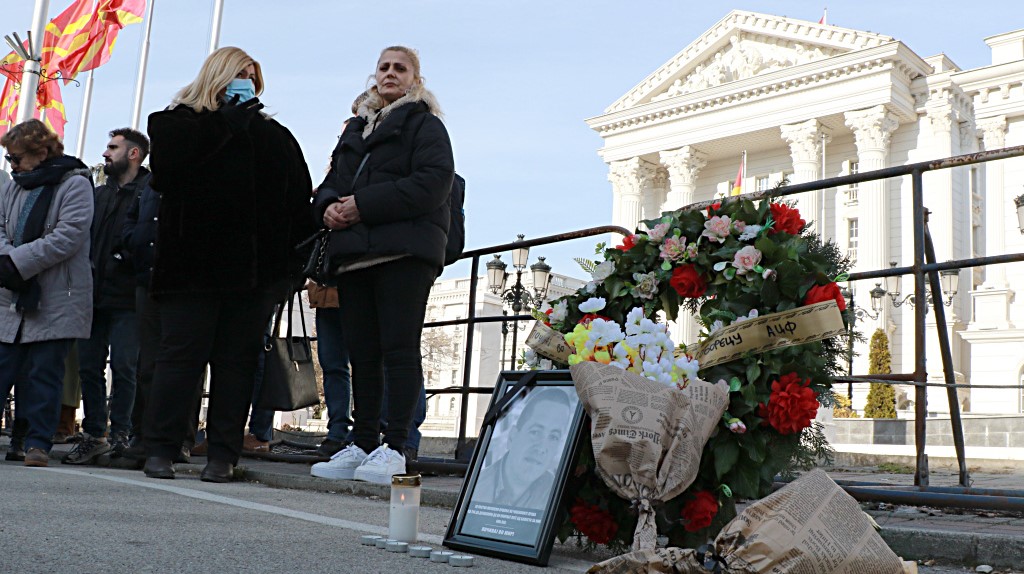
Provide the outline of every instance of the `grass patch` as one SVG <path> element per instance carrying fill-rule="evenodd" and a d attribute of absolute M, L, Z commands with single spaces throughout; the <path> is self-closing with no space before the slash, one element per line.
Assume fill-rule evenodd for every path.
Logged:
<path fill-rule="evenodd" d="M 879 471 L 892 474 L 914 474 L 915 470 L 913 466 L 905 464 L 889 462 L 878 464 L 877 468 Z"/>

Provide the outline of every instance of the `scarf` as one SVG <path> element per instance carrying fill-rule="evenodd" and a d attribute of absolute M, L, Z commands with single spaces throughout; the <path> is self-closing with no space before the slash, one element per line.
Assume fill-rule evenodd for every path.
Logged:
<path fill-rule="evenodd" d="M 40 238 L 45 230 L 45 221 L 57 189 L 66 174 L 75 169 L 88 167 L 82 162 L 71 156 L 62 156 L 46 160 L 33 170 L 26 172 L 19 172 L 12 175 L 14 181 L 23 189 L 28 190 L 43 187 L 34 201 L 27 201 L 16 226 L 19 245 L 32 242 Z M 15 305 L 17 310 L 21 312 L 38 310 L 42 292 L 36 276 L 25 280 L 24 286 L 18 291 Z"/>

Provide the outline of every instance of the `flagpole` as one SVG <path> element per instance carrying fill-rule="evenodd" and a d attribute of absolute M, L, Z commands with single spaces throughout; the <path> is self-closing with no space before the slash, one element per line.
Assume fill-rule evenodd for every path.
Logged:
<path fill-rule="evenodd" d="M 84 92 L 83 104 L 81 112 L 81 119 L 76 146 L 76 151 L 75 156 L 81 159 L 84 153 L 84 148 L 89 116 L 91 105 L 91 98 L 93 90 L 94 70 L 90 70 L 86 82 Z"/>
<path fill-rule="evenodd" d="M 747 177 L 747 151 L 743 149 L 742 156 L 742 179 L 744 184 Z"/>
<path fill-rule="evenodd" d="M 209 53 L 213 52 L 218 48 L 224 1 L 222 0 L 215 0 L 213 17 Z"/>
<path fill-rule="evenodd" d="M 825 179 L 826 175 L 826 149 L 827 139 L 825 133 L 820 133 L 821 154 L 822 160 L 821 164 L 820 179 Z M 821 227 L 819 230 L 820 233 L 824 233 L 825 189 L 818 190 L 819 196 L 818 204 L 819 208 L 819 220 Z"/>
<path fill-rule="evenodd" d="M 36 92 L 38 88 L 41 65 L 39 60 L 28 60 L 24 64 L 19 101 L 19 108 L 16 123 L 21 123 L 33 117 L 37 99 Z M 41 58 L 43 45 L 45 27 L 47 22 L 47 16 L 49 0 L 36 0 L 33 16 L 31 44 L 29 50 L 32 57 Z"/>
<path fill-rule="evenodd" d="M 138 130 L 140 120 L 149 51 L 154 8 L 156 0 L 149 0 L 148 8 L 146 18 L 146 26 L 140 50 L 139 63 L 132 115 L 131 126 L 132 129 Z"/>

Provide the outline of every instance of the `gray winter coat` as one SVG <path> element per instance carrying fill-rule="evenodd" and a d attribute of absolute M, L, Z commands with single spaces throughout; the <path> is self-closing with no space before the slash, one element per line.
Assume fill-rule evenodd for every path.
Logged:
<path fill-rule="evenodd" d="M 25 343 L 72 338 L 89 338 L 91 329 L 93 288 L 90 261 L 90 230 L 94 209 L 93 189 L 86 170 L 72 170 L 65 175 L 55 194 L 45 221 L 45 229 L 40 239 L 14 247 L 12 243 L 17 223 L 27 192 L 12 180 L 0 187 L 0 255 L 9 254 L 24 280 L 37 276 L 41 292 L 39 309 L 24 315 L 13 308 L 14 293 L 0 287 L 0 342 L 13 343 L 20 327 L 22 332 L 20 341 Z"/>

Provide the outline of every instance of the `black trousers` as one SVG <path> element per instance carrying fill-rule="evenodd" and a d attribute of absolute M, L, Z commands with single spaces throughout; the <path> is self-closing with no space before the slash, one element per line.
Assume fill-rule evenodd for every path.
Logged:
<path fill-rule="evenodd" d="M 263 333 L 274 305 L 273 297 L 263 292 L 207 295 L 180 294 L 161 298 L 158 305 L 160 320 L 160 341 L 144 427 L 144 442 L 148 455 L 173 459 L 180 450 L 188 428 L 192 424 L 191 413 L 203 370 L 209 363 L 211 371 L 209 408 L 207 418 L 208 458 L 236 464 L 240 456 L 245 424 L 251 402 L 258 357 L 263 344 Z"/>
<path fill-rule="evenodd" d="M 380 446 L 380 428 L 383 398 L 386 387 L 388 406 L 384 440 L 392 449 L 402 452 L 408 437 L 410 425 L 423 384 L 420 341 L 429 292 L 437 273 L 437 267 L 417 259 L 409 257 L 367 268 L 343 273 L 338 278 L 342 325 L 348 347 L 351 367 L 354 410 L 353 440 L 363 451 L 370 452 Z"/>
<path fill-rule="evenodd" d="M 139 347 L 139 355 L 136 373 L 136 391 L 131 420 L 131 433 L 134 438 L 142 439 L 144 435 L 144 422 L 155 368 L 156 358 L 160 342 L 160 316 L 157 302 L 151 298 L 146 287 L 138 286 L 136 290 L 136 318 L 138 327 Z M 205 378 L 204 370 L 193 404 L 193 409 L 182 446 L 187 449 L 194 447 Z"/>

